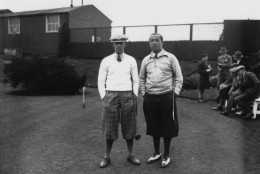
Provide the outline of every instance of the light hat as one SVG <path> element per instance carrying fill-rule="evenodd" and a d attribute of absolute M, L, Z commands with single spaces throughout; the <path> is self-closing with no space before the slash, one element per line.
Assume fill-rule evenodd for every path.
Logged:
<path fill-rule="evenodd" d="M 126 35 L 122 34 L 116 34 L 118 35 L 113 35 L 110 39 L 111 42 L 127 42 L 128 38 Z"/>

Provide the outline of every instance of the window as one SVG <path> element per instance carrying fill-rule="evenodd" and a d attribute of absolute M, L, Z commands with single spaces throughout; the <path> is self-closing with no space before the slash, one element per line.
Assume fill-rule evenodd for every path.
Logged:
<path fill-rule="evenodd" d="M 9 18 L 8 21 L 8 34 L 15 34 L 13 33 L 17 34 L 20 34 L 20 18 L 18 17 L 11 17 L 13 18 Z"/>
<path fill-rule="evenodd" d="M 95 36 L 94 35 L 92 35 L 91 40 L 94 43 L 96 41 L 96 42 L 101 42 L 102 40 L 101 36 L 98 36 L 95 38 Z M 96 39 L 96 40 L 95 39 Z"/>
<path fill-rule="evenodd" d="M 60 25 L 60 16 L 58 15 L 47 15 L 46 18 L 46 31 L 47 33 L 52 32 L 58 32 Z"/>

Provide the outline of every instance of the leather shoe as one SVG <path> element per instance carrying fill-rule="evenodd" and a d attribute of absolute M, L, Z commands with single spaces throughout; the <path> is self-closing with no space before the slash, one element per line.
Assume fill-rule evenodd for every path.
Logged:
<path fill-rule="evenodd" d="M 237 111 L 236 114 L 236 115 L 240 116 L 245 114 L 241 111 Z"/>
<path fill-rule="evenodd" d="M 141 137 L 142 136 L 138 133 L 135 137 L 134 139 L 137 140 L 139 140 Z"/>
<path fill-rule="evenodd" d="M 222 111 L 224 112 L 220 112 L 222 115 L 229 116 L 229 112 L 226 110 Z"/>
<path fill-rule="evenodd" d="M 110 163 L 110 159 L 108 158 L 103 158 L 103 159 L 100 163 L 100 168 L 104 168 L 108 166 Z"/>
<path fill-rule="evenodd" d="M 134 165 L 140 165 L 141 163 L 139 159 L 138 159 L 134 156 L 129 156 L 128 158 L 127 156 L 127 161 L 133 164 Z"/>
<path fill-rule="evenodd" d="M 253 113 L 251 112 L 247 114 L 247 115 L 241 118 L 245 119 L 248 119 L 252 117 L 253 115 Z"/>
<path fill-rule="evenodd" d="M 152 157 L 151 157 L 147 160 L 147 164 L 150 164 L 161 159 L 161 154 L 156 154 L 154 153 Z"/>
<path fill-rule="evenodd" d="M 199 101 L 197 102 L 201 103 L 205 103 L 207 101 L 203 99 L 199 99 Z"/>
<path fill-rule="evenodd" d="M 168 166 L 170 162 L 171 161 L 169 157 L 164 157 L 161 164 L 161 167 L 164 168 Z"/>
<path fill-rule="evenodd" d="M 220 105 L 216 106 L 218 107 L 213 107 L 212 110 L 222 110 L 222 106 Z"/>

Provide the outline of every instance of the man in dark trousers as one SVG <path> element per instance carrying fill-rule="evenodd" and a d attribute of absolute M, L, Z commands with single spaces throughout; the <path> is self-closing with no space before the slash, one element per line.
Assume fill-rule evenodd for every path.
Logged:
<path fill-rule="evenodd" d="M 242 65 L 238 67 L 237 68 L 237 73 L 240 77 L 242 81 L 242 82 L 239 86 L 242 93 L 242 94 L 234 98 L 235 103 L 237 104 L 242 111 L 244 115 L 245 116 L 241 118 L 249 118 L 253 116 L 252 109 L 250 109 L 250 105 L 247 103 L 252 101 L 259 96 L 257 96 L 257 95 L 259 91 L 260 82 L 259 80 L 254 73 L 246 71 L 244 66 Z"/>
<path fill-rule="evenodd" d="M 220 90 L 220 85 L 223 83 L 231 76 L 230 67 L 232 63 L 232 57 L 229 55 L 227 53 L 228 49 L 227 51 L 226 47 L 221 47 L 219 53 L 222 54 L 218 57 L 217 62 L 217 66 L 219 71 L 217 81 L 217 89 Z M 211 109 L 216 110 L 222 110 L 221 102 L 220 104 L 219 101 L 217 107 L 214 107 Z M 219 100 L 219 95 L 218 93 L 217 100 Z"/>
<path fill-rule="evenodd" d="M 103 104 L 102 132 L 105 137 L 106 141 L 106 148 L 104 157 L 100 164 L 100 168 L 104 168 L 108 166 L 110 162 L 110 154 L 112 147 L 113 143 L 118 137 L 118 129 L 119 123 L 121 123 L 122 135 L 125 140 L 127 144 L 128 154 L 127 161 L 135 165 L 140 165 L 140 160 L 132 155 L 133 147 L 133 140 L 137 133 L 137 106 L 138 84 L 138 75 L 137 64 L 135 58 L 124 53 L 124 49 L 126 46 L 128 37 L 125 35 L 116 35 L 111 37 L 111 41 L 113 45 L 115 52 L 108 56 L 103 59 L 100 65 L 98 77 L 98 88 Z"/>
<path fill-rule="evenodd" d="M 178 61 L 176 57 L 172 54 L 168 52 L 163 49 L 163 38 L 159 33 L 155 33 L 150 36 L 149 40 L 149 44 L 152 51 L 150 54 L 143 59 L 141 66 L 139 78 L 139 85 L 140 91 L 143 96 L 143 108 L 147 126 L 147 135 L 153 136 L 154 149 L 154 153 L 147 161 L 148 165 L 149 164 L 156 161 L 161 159 L 160 146 L 160 138 L 163 137 L 164 141 L 164 151 L 163 158 L 161 162 L 161 167 L 165 167 L 169 165 L 170 161 L 169 152 L 171 141 L 172 138 L 178 136 L 178 122 L 176 104 L 176 97 L 181 90 L 183 82 L 183 78 L 180 66 Z"/>

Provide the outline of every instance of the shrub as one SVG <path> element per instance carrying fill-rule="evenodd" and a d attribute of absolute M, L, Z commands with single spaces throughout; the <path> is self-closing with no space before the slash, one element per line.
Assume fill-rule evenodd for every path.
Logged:
<path fill-rule="evenodd" d="M 194 74 L 184 77 L 183 84 L 183 89 L 187 90 L 192 89 L 197 89 L 198 87 L 199 75 L 197 74 Z"/>
<path fill-rule="evenodd" d="M 192 89 L 198 89 L 199 78 L 199 74 L 194 74 L 184 77 L 183 88 L 183 89 L 187 90 Z M 217 85 L 217 77 L 218 77 L 216 74 L 215 76 L 211 76 L 209 80 L 210 80 L 210 87 L 216 87 Z"/>
<path fill-rule="evenodd" d="M 77 93 L 79 89 L 83 86 L 86 80 L 85 75 L 79 76 L 71 65 L 66 64 L 63 60 L 59 59 L 47 59 L 39 58 L 35 57 L 30 59 L 19 58 L 13 59 L 12 63 L 6 65 L 4 71 L 6 75 L 6 81 L 11 84 L 11 86 L 15 88 L 19 88 L 23 91 L 39 94 L 73 94 Z"/>

